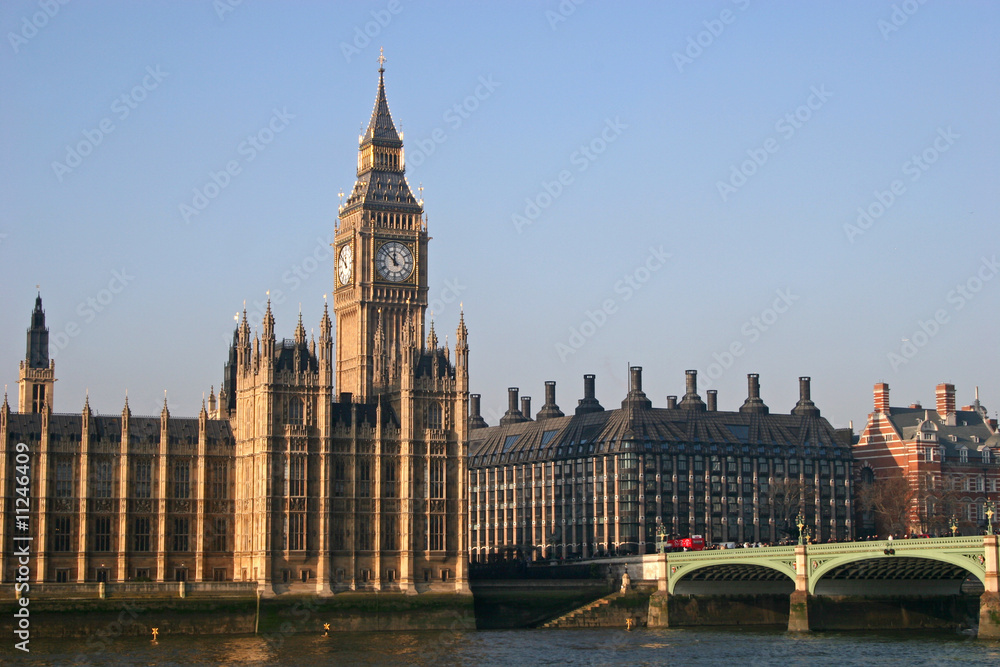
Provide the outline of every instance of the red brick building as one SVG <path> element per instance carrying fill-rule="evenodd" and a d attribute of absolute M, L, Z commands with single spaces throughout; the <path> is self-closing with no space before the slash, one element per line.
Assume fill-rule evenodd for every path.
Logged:
<path fill-rule="evenodd" d="M 958 522 L 960 532 L 976 534 L 985 527 L 984 505 L 988 501 L 1000 501 L 1000 435 L 997 431 L 997 420 L 989 418 L 977 395 L 973 404 L 956 409 L 954 385 L 943 383 L 936 386 L 936 403 L 932 410 L 915 403 L 905 407 L 889 407 L 889 384 L 881 382 L 874 385 L 874 408 L 854 448 L 854 455 L 859 495 L 864 485 L 901 476 L 907 480 L 912 497 L 907 515 L 905 532 L 948 535 L 952 516 Z M 872 534 L 874 527 L 874 516 L 859 517 L 859 535 Z"/>

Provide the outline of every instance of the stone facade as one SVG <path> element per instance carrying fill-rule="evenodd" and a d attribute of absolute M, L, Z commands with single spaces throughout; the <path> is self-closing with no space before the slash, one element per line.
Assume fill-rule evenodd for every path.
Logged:
<path fill-rule="evenodd" d="M 334 327 L 326 307 L 319 325 L 319 339 L 307 340 L 301 316 L 291 339 L 278 340 L 269 301 L 258 335 L 252 336 L 245 309 L 236 329 L 218 398 L 213 391 L 197 418 L 179 419 L 171 416 L 165 399 L 160 417 L 132 416 L 127 400 L 120 415 L 95 416 L 86 400 L 81 414 L 53 414 L 54 363 L 48 360 L 48 336 L 39 295 L 28 333 L 28 351 L 21 365 L 18 412 L 12 412 L 5 396 L 0 413 L 0 571 L 4 581 L 13 581 L 16 489 L 13 482 L 19 442 L 27 446 L 30 463 L 30 535 L 34 538 L 32 582 L 142 581 L 256 581 L 266 595 L 294 592 L 331 593 L 344 590 L 467 592 L 467 493 L 468 333 L 460 317 L 453 351 L 440 345 L 432 323 L 424 336 L 427 295 L 427 218 L 405 180 L 402 141 L 388 112 L 382 67 L 370 127 L 360 142 L 356 187 L 340 209 L 335 238 Z"/>

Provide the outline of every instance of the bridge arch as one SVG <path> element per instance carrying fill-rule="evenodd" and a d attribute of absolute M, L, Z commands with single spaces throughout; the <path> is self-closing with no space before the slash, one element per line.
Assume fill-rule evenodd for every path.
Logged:
<path fill-rule="evenodd" d="M 742 581 L 781 580 L 788 579 L 794 584 L 796 577 L 794 566 L 794 562 L 783 562 L 775 559 L 759 558 L 749 558 L 736 560 L 720 561 L 716 560 L 704 562 L 686 563 L 678 567 L 676 572 L 671 573 L 669 580 L 668 593 L 673 594 L 677 585 L 683 582 L 690 582 L 697 581 L 691 577 L 699 573 L 706 574 L 704 570 L 713 570 L 714 576 L 702 580 L 726 581 Z"/>
<path fill-rule="evenodd" d="M 899 571 L 909 570 L 910 574 L 920 574 L 920 570 L 940 575 L 943 565 L 951 565 L 956 569 L 972 575 L 985 585 L 986 573 L 982 562 L 966 555 L 954 553 L 912 552 L 908 551 L 898 555 L 891 555 L 875 551 L 841 555 L 828 558 L 809 556 L 809 564 L 808 591 L 811 595 L 815 594 L 816 588 L 827 575 L 850 564 L 868 561 L 879 561 L 881 571 L 892 571 L 897 564 Z M 921 569 L 919 561 L 924 561 L 927 565 Z M 882 562 L 891 565 L 886 568 Z"/>

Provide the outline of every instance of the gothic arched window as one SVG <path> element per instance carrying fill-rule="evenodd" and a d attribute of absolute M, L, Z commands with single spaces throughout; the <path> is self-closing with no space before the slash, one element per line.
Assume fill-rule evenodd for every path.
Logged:
<path fill-rule="evenodd" d="M 433 429 L 442 429 L 442 418 L 440 405 L 436 402 L 432 402 L 428 408 L 428 418 L 427 427 Z"/>

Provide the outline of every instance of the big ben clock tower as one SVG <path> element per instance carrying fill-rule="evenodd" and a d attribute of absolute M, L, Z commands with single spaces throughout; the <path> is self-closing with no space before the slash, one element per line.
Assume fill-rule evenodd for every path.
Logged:
<path fill-rule="evenodd" d="M 336 391 L 352 393 L 355 401 L 366 402 L 377 385 L 375 360 L 378 352 L 393 357 L 406 340 L 422 341 L 428 290 L 426 256 L 428 238 L 422 204 L 415 199 L 404 176 L 405 168 L 403 144 L 391 118 L 384 87 L 384 57 L 380 57 L 378 90 L 369 126 L 360 140 L 356 183 L 350 195 L 341 207 L 335 241 L 336 266 L 334 280 L 334 302 L 336 321 Z"/>

